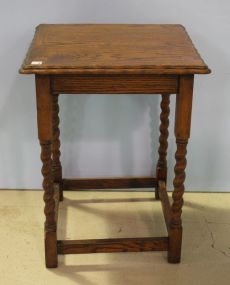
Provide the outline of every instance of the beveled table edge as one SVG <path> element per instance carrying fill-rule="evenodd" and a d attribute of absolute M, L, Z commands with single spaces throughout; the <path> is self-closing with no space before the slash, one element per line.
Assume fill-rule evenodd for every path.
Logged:
<path fill-rule="evenodd" d="M 207 65 L 203 68 L 193 67 L 188 68 L 182 67 L 172 68 L 166 67 L 168 68 L 161 67 L 163 68 L 88 68 L 90 69 L 84 68 L 78 68 L 80 69 L 74 68 L 38 68 L 26 68 L 25 69 L 23 65 L 22 66 L 19 70 L 20 75 L 21 74 L 42 74 L 46 75 L 57 74 L 95 74 L 93 75 L 100 74 L 112 75 L 115 74 L 163 74 L 161 75 L 168 74 L 174 75 L 189 74 L 209 74 L 211 73 L 211 69 L 209 69 Z"/>

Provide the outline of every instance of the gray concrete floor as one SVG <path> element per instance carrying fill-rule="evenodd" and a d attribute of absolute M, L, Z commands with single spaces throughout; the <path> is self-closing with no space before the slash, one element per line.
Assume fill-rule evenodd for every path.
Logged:
<path fill-rule="evenodd" d="M 59 268 L 50 270 L 46 269 L 44 264 L 43 227 L 44 221 L 42 191 L 0 191 L 0 242 L 1 246 L 0 263 L 0 284 L 9 285 L 48 285 L 52 284 L 111 285 L 146 285 L 151 284 L 176 285 L 200 285 L 226 285 L 230 284 L 230 194 L 187 193 L 184 195 L 185 203 L 183 210 L 183 222 L 184 230 L 182 256 L 182 263 L 177 265 L 168 264 L 166 260 L 167 253 L 163 252 L 92 254 L 80 255 L 73 255 L 59 256 Z M 141 193 L 131 192 L 65 192 L 65 201 L 60 205 L 58 239 L 78 239 L 120 237 L 161 236 L 166 234 L 160 203 L 155 201 L 153 193 L 145 192 Z"/>

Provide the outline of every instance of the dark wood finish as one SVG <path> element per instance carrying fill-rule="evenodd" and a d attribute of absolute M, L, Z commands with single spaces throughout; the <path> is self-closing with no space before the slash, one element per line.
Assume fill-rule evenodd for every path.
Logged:
<path fill-rule="evenodd" d="M 58 98 L 58 94 L 53 94 L 52 99 L 53 103 L 52 108 L 53 106 L 53 132 L 52 151 L 52 169 L 55 183 L 59 183 L 59 192 L 60 190 L 59 196 L 59 200 L 62 201 L 63 199 L 62 180 L 62 168 L 60 160 L 60 154 L 61 156 L 60 147 L 60 139 L 59 118 L 59 109 Z"/>
<path fill-rule="evenodd" d="M 157 164 L 156 175 L 158 181 L 163 179 L 166 183 L 167 177 L 167 161 L 166 159 L 167 155 L 168 143 L 168 139 L 169 131 L 168 133 L 169 121 L 169 116 L 170 110 L 169 106 L 170 102 L 170 95 L 168 94 L 162 94 L 161 108 L 160 121 L 161 121 L 159 129 L 160 133 L 159 142 L 159 147 L 158 151 L 159 157 Z M 159 193 L 158 184 L 155 190 L 155 195 L 156 199 L 159 199 Z"/>
<path fill-rule="evenodd" d="M 148 237 L 146 238 L 128 238 L 106 239 L 84 240 L 73 240 L 75 241 L 68 240 L 58 241 L 57 245 L 59 254 L 77 254 L 96 253 L 129 252 L 152 251 L 166 251 L 168 248 L 168 237 Z"/>
<path fill-rule="evenodd" d="M 175 173 L 175 177 L 173 182 L 174 186 L 174 190 L 172 195 L 173 201 L 171 209 L 171 221 L 169 235 L 169 244 L 168 261 L 172 263 L 179 263 L 181 256 L 182 232 L 182 222 L 181 218 L 183 202 L 184 184 L 185 178 L 186 156 L 186 148 L 190 134 L 191 116 L 192 107 L 193 87 L 193 83 L 194 75 L 187 75 L 181 76 L 180 83 L 180 90 L 176 98 L 175 132 L 177 148 L 175 156 L 176 160 L 176 164 L 174 169 Z"/>
<path fill-rule="evenodd" d="M 46 217 L 45 224 L 45 251 L 46 265 L 48 268 L 52 268 L 57 267 L 57 250 L 56 245 L 57 241 L 56 228 L 55 209 L 54 190 L 52 170 L 52 157 L 51 159 L 52 152 L 51 150 L 53 134 L 52 121 L 52 98 L 50 90 L 50 80 L 49 76 L 36 75 L 36 88 L 37 110 L 38 136 L 40 141 L 41 149 L 42 172 L 43 178 L 44 199 L 45 205 L 44 212 Z"/>
<path fill-rule="evenodd" d="M 99 75 L 95 76 L 83 75 L 57 75 L 51 77 L 52 91 L 57 93 L 78 94 L 151 94 L 165 92 L 173 93 L 177 93 L 178 89 L 178 76 L 170 75 L 165 76 L 159 75 L 129 75 L 123 74 L 121 75 Z"/>
<path fill-rule="evenodd" d="M 160 180 L 158 183 L 159 193 L 159 197 L 161 201 L 164 217 L 166 225 L 168 231 L 168 233 L 170 228 L 171 214 L 171 208 L 168 195 L 166 188 L 166 186 L 165 181 Z"/>
<path fill-rule="evenodd" d="M 60 194 L 60 184 L 58 183 L 54 183 L 54 193 L 53 197 L 55 202 L 55 221 L 57 225 L 58 222 L 58 212 L 59 208 Z"/>
<path fill-rule="evenodd" d="M 76 189 L 80 190 L 107 189 L 112 189 L 133 188 L 153 188 L 156 186 L 157 182 L 156 183 L 156 178 L 152 177 L 128 177 L 124 178 L 89 178 L 67 179 L 63 179 L 63 189 L 66 190 L 72 190 Z"/>
<path fill-rule="evenodd" d="M 167 250 L 169 263 L 180 263 L 181 253 L 182 231 L 182 222 L 181 218 L 183 202 L 186 160 L 186 148 L 190 134 L 193 86 L 194 74 L 201 74 L 210 73 L 209 69 L 197 52 L 184 28 L 180 25 L 54 25 L 42 24 L 38 26 L 32 43 L 20 71 L 24 74 L 35 74 L 36 82 L 38 135 L 41 146 L 42 169 L 45 207 L 45 248 L 46 266 L 50 268 L 57 267 L 57 254 L 78 253 Z M 94 178 L 90 179 L 63 179 L 60 158 L 60 142 L 58 94 L 62 93 L 77 94 L 88 94 L 92 93 L 107 94 L 162 94 L 161 111 L 159 158 L 157 165 L 156 177 Z M 66 189 L 103 189 L 156 187 L 156 197 L 161 199 L 163 212 L 169 237 L 136 238 L 69 241 L 58 241 L 56 232 L 58 212 L 58 203 L 62 198 L 62 186 Z M 169 118 L 169 94 L 176 94 L 175 132 L 177 148 L 175 156 L 176 162 L 172 206 L 170 204 L 166 188 L 167 170 L 167 164 L 166 160 Z"/>
<path fill-rule="evenodd" d="M 194 47 L 184 27 L 180 25 L 119 25 L 115 24 L 89 25 L 84 24 L 82 25 L 58 24 L 54 25 L 46 24 L 42 24 L 37 27 L 33 41 L 20 71 L 22 73 L 59 74 L 65 74 L 69 73 L 78 74 L 149 74 L 186 74 L 209 73 L 210 71 L 201 58 Z M 43 62 L 36 65 L 32 62 Z"/>

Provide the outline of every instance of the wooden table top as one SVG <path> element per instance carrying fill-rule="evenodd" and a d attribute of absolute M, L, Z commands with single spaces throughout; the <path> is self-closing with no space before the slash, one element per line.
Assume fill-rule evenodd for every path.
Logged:
<path fill-rule="evenodd" d="M 146 25 L 106 24 L 41 24 L 36 28 L 36 32 L 23 64 L 19 73 L 30 74 L 95 74 L 183 74 L 206 74 L 211 72 L 200 56 L 195 48 L 184 27 L 180 25 L 160 25 L 150 24 Z"/>

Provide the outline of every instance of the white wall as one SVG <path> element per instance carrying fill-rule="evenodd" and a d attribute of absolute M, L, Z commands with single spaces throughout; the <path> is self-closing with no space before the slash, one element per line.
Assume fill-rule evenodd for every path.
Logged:
<path fill-rule="evenodd" d="M 230 191 L 230 74 L 229 70 L 230 58 L 230 2 L 226 0 L 219 1 L 209 0 L 138 0 L 65 0 L 42 0 L 38 1 L 24 0 L 17 1 L 9 0 L 0 0 L 0 60 L 1 64 L 0 73 L 0 188 L 41 188 L 40 161 L 39 157 L 40 149 L 37 141 L 34 85 L 33 76 L 22 76 L 17 73 L 34 32 L 35 26 L 41 23 L 180 23 L 185 26 L 202 56 L 213 71 L 211 75 L 196 76 L 192 128 L 192 137 L 188 148 L 187 189 L 193 191 Z M 153 141 L 153 136 L 157 137 L 159 96 L 70 96 L 64 95 L 61 99 L 61 113 L 62 119 L 61 128 L 63 140 L 62 149 L 63 165 L 65 176 L 150 175 L 156 159 L 157 140 Z M 172 179 L 175 147 L 171 128 L 169 155 L 169 179 Z M 173 112 L 170 120 L 173 122 Z"/>

